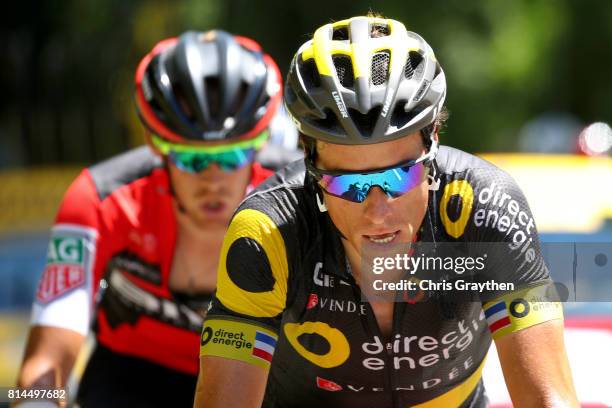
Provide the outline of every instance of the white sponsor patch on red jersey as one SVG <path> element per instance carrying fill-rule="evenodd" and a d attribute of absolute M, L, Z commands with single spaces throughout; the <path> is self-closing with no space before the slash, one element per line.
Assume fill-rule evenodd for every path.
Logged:
<path fill-rule="evenodd" d="M 46 267 L 38 287 L 36 294 L 36 299 L 40 302 L 47 302 L 56 298 L 66 293 L 75 288 L 85 284 L 85 271 L 83 265 L 57 264 L 51 264 Z"/>
<path fill-rule="evenodd" d="M 49 243 L 46 265 L 38 286 L 32 312 L 32 324 L 67 328 L 84 334 L 88 332 L 93 305 L 93 267 L 98 234 L 95 229 L 81 225 L 67 224 L 57 224 L 53 227 Z"/>
<path fill-rule="evenodd" d="M 40 302 L 46 303 L 64 294 L 77 287 L 84 285 L 86 281 L 85 274 L 85 267 L 88 260 L 90 251 L 88 247 L 89 235 L 88 231 L 79 231 L 74 229 L 54 228 L 52 235 L 49 242 L 47 257 L 47 263 L 36 293 L 36 299 Z"/>

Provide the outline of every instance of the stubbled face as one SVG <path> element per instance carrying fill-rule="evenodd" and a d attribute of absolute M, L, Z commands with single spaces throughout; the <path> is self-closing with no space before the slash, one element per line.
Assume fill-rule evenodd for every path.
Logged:
<path fill-rule="evenodd" d="M 372 187 L 364 203 L 354 203 L 325 193 L 325 203 L 332 221 L 345 238 L 343 244 L 350 258 L 356 255 L 360 258 L 363 248 L 384 250 L 388 245 L 411 242 L 418 230 L 424 218 L 428 202 L 428 185 L 426 179 L 419 186 L 398 198 L 389 198 L 378 186 Z M 317 167 L 330 170 L 367 170 L 391 166 L 408 160 L 417 159 L 426 152 L 419 132 L 402 138 L 379 144 L 353 146 L 322 143 L 317 143 Z"/>
<path fill-rule="evenodd" d="M 178 201 L 185 213 L 193 223 L 200 227 L 209 228 L 221 227 L 226 228 L 235 210 L 244 197 L 246 188 L 249 182 L 251 173 L 251 166 L 248 165 L 232 172 L 223 172 L 216 163 L 199 173 L 193 174 L 179 170 L 174 164 L 168 163 L 169 173 L 173 188 Z"/>

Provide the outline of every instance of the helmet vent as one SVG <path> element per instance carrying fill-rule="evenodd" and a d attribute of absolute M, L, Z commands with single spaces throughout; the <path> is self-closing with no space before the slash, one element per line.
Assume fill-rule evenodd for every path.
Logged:
<path fill-rule="evenodd" d="M 190 107 L 190 103 L 189 103 L 187 98 L 186 93 L 180 83 L 174 83 L 173 89 L 175 100 L 179 107 L 181 111 L 189 121 L 193 121 L 196 119 L 194 113 Z"/>
<path fill-rule="evenodd" d="M 341 127 L 337 117 L 331 108 L 326 108 L 322 111 L 325 113 L 326 117 L 322 119 L 317 118 L 311 119 L 317 127 L 322 128 L 329 131 L 336 132 L 342 132 L 342 127 Z"/>
<path fill-rule="evenodd" d="M 169 120 L 168 116 L 166 114 L 163 110 L 159 103 L 156 99 L 152 99 L 149 103 L 151 107 L 155 113 L 160 119 L 162 121 L 166 124 Z"/>
<path fill-rule="evenodd" d="M 406 79 L 411 79 L 413 76 L 418 66 L 423 62 L 423 58 L 420 53 L 414 51 L 410 51 L 408 56 L 404 70 L 404 75 Z"/>
<path fill-rule="evenodd" d="M 349 37 L 348 26 L 342 26 L 333 29 L 332 38 L 332 40 L 339 41 L 348 41 Z"/>
<path fill-rule="evenodd" d="M 415 73 L 421 73 L 424 67 L 424 61 L 423 56 L 419 53 L 415 51 L 410 51 L 408 56 L 404 70 L 404 75 L 406 79 L 411 79 Z"/>
<path fill-rule="evenodd" d="M 304 81 L 307 89 L 315 88 L 320 87 L 321 83 L 320 82 L 320 78 L 319 74 L 317 70 L 316 64 L 314 59 L 309 59 L 301 64 L 301 74 Z"/>
<path fill-rule="evenodd" d="M 377 38 L 381 37 L 388 36 L 390 35 L 390 31 L 389 27 L 385 24 L 376 23 L 378 24 L 373 24 L 371 25 L 370 36 L 372 38 Z"/>
<path fill-rule="evenodd" d="M 333 62 L 336 69 L 336 72 L 340 82 L 345 88 L 349 88 L 353 87 L 354 83 L 354 76 L 351 58 L 348 56 L 340 55 L 338 56 L 333 56 Z"/>
<path fill-rule="evenodd" d="M 243 80 L 240 85 L 240 87 L 235 97 L 231 108 L 228 114 L 233 117 L 237 115 L 244 104 L 249 88 L 249 84 Z"/>
<path fill-rule="evenodd" d="M 390 125 L 394 127 L 399 129 L 405 126 L 415 117 L 420 113 L 422 109 L 420 107 L 416 107 L 407 113 L 404 108 L 407 102 L 406 100 L 401 100 L 397 101 L 390 118 Z"/>
<path fill-rule="evenodd" d="M 390 57 L 390 52 L 386 50 L 379 52 L 375 53 L 372 59 L 371 70 L 371 80 L 373 85 L 382 85 L 387 81 L 388 77 Z"/>
<path fill-rule="evenodd" d="M 366 114 L 363 114 L 357 110 L 350 108 L 348 110 L 349 115 L 353 120 L 361 134 L 366 137 L 371 136 L 380 114 L 382 107 L 381 105 L 371 108 Z"/>
<path fill-rule="evenodd" d="M 169 120 L 169 119 L 160 103 L 158 99 L 164 100 L 158 96 L 163 92 L 159 89 L 158 82 L 154 79 L 148 77 L 153 75 L 151 72 L 151 67 L 150 65 L 145 73 L 145 78 L 147 78 L 147 82 L 150 87 L 149 91 L 150 91 L 151 98 L 148 102 L 150 106 L 157 116 L 165 123 Z M 155 63 L 155 59 L 154 59 L 151 64 Z M 145 82 L 143 78 L 143 83 Z"/>
<path fill-rule="evenodd" d="M 214 120 L 219 116 L 219 108 L 221 103 L 220 96 L 220 89 L 219 78 L 216 76 L 209 76 L 204 78 L 204 84 L 206 92 L 207 103 L 209 110 L 210 117 Z"/>

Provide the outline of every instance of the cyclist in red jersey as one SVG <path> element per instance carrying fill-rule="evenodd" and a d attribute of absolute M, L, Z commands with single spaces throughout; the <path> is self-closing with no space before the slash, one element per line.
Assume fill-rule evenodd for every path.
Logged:
<path fill-rule="evenodd" d="M 210 296 L 215 288 L 218 257 L 223 237 L 232 213 L 247 193 L 270 174 L 257 160 L 268 137 L 268 128 L 281 100 L 281 77 L 276 64 L 254 41 L 221 31 L 191 32 L 159 42 L 139 64 L 135 78 L 135 97 L 139 115 L 145 127 L 148 146 L 135 149 L 83 170 L 67 191 L 52 229 L 46 267 L 37 290 L 32 316 L 32 326 L 18 382 L 19 387 L 64 387 L 89 328 L 94 327 L 97 343 L 79 386 L 78 403 L 84 407 L 191 406 L 198 368 L 198 335 Z M 296 153 L 285 151 L 287 160 Z"/>

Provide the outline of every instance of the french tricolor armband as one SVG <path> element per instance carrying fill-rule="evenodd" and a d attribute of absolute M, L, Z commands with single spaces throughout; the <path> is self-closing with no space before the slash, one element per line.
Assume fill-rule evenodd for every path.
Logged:
<path fill-rule="evenodd" d="M 267 369 L 271 363 L 278 338 L 277 334 L 270 330 L 258 325 L 228 318 L 214 317 L 205 320 L 200 341 L 200 356 L 213 356 L 227 358 L 241 361 Z"/>
<path fill-rule="evenodd" d="M 559 299 L 549 293 L 553 285 L 541 285 L 509 293 L 483 305 L 485 316 L 491 333 L 493 338 L 497 339 L 509 333 L 515 332 L 546 321 L 557 319 L 563 319 L 563 312 L 562 303 L 558 301 L 551 301 L 551 299 Z"/>

